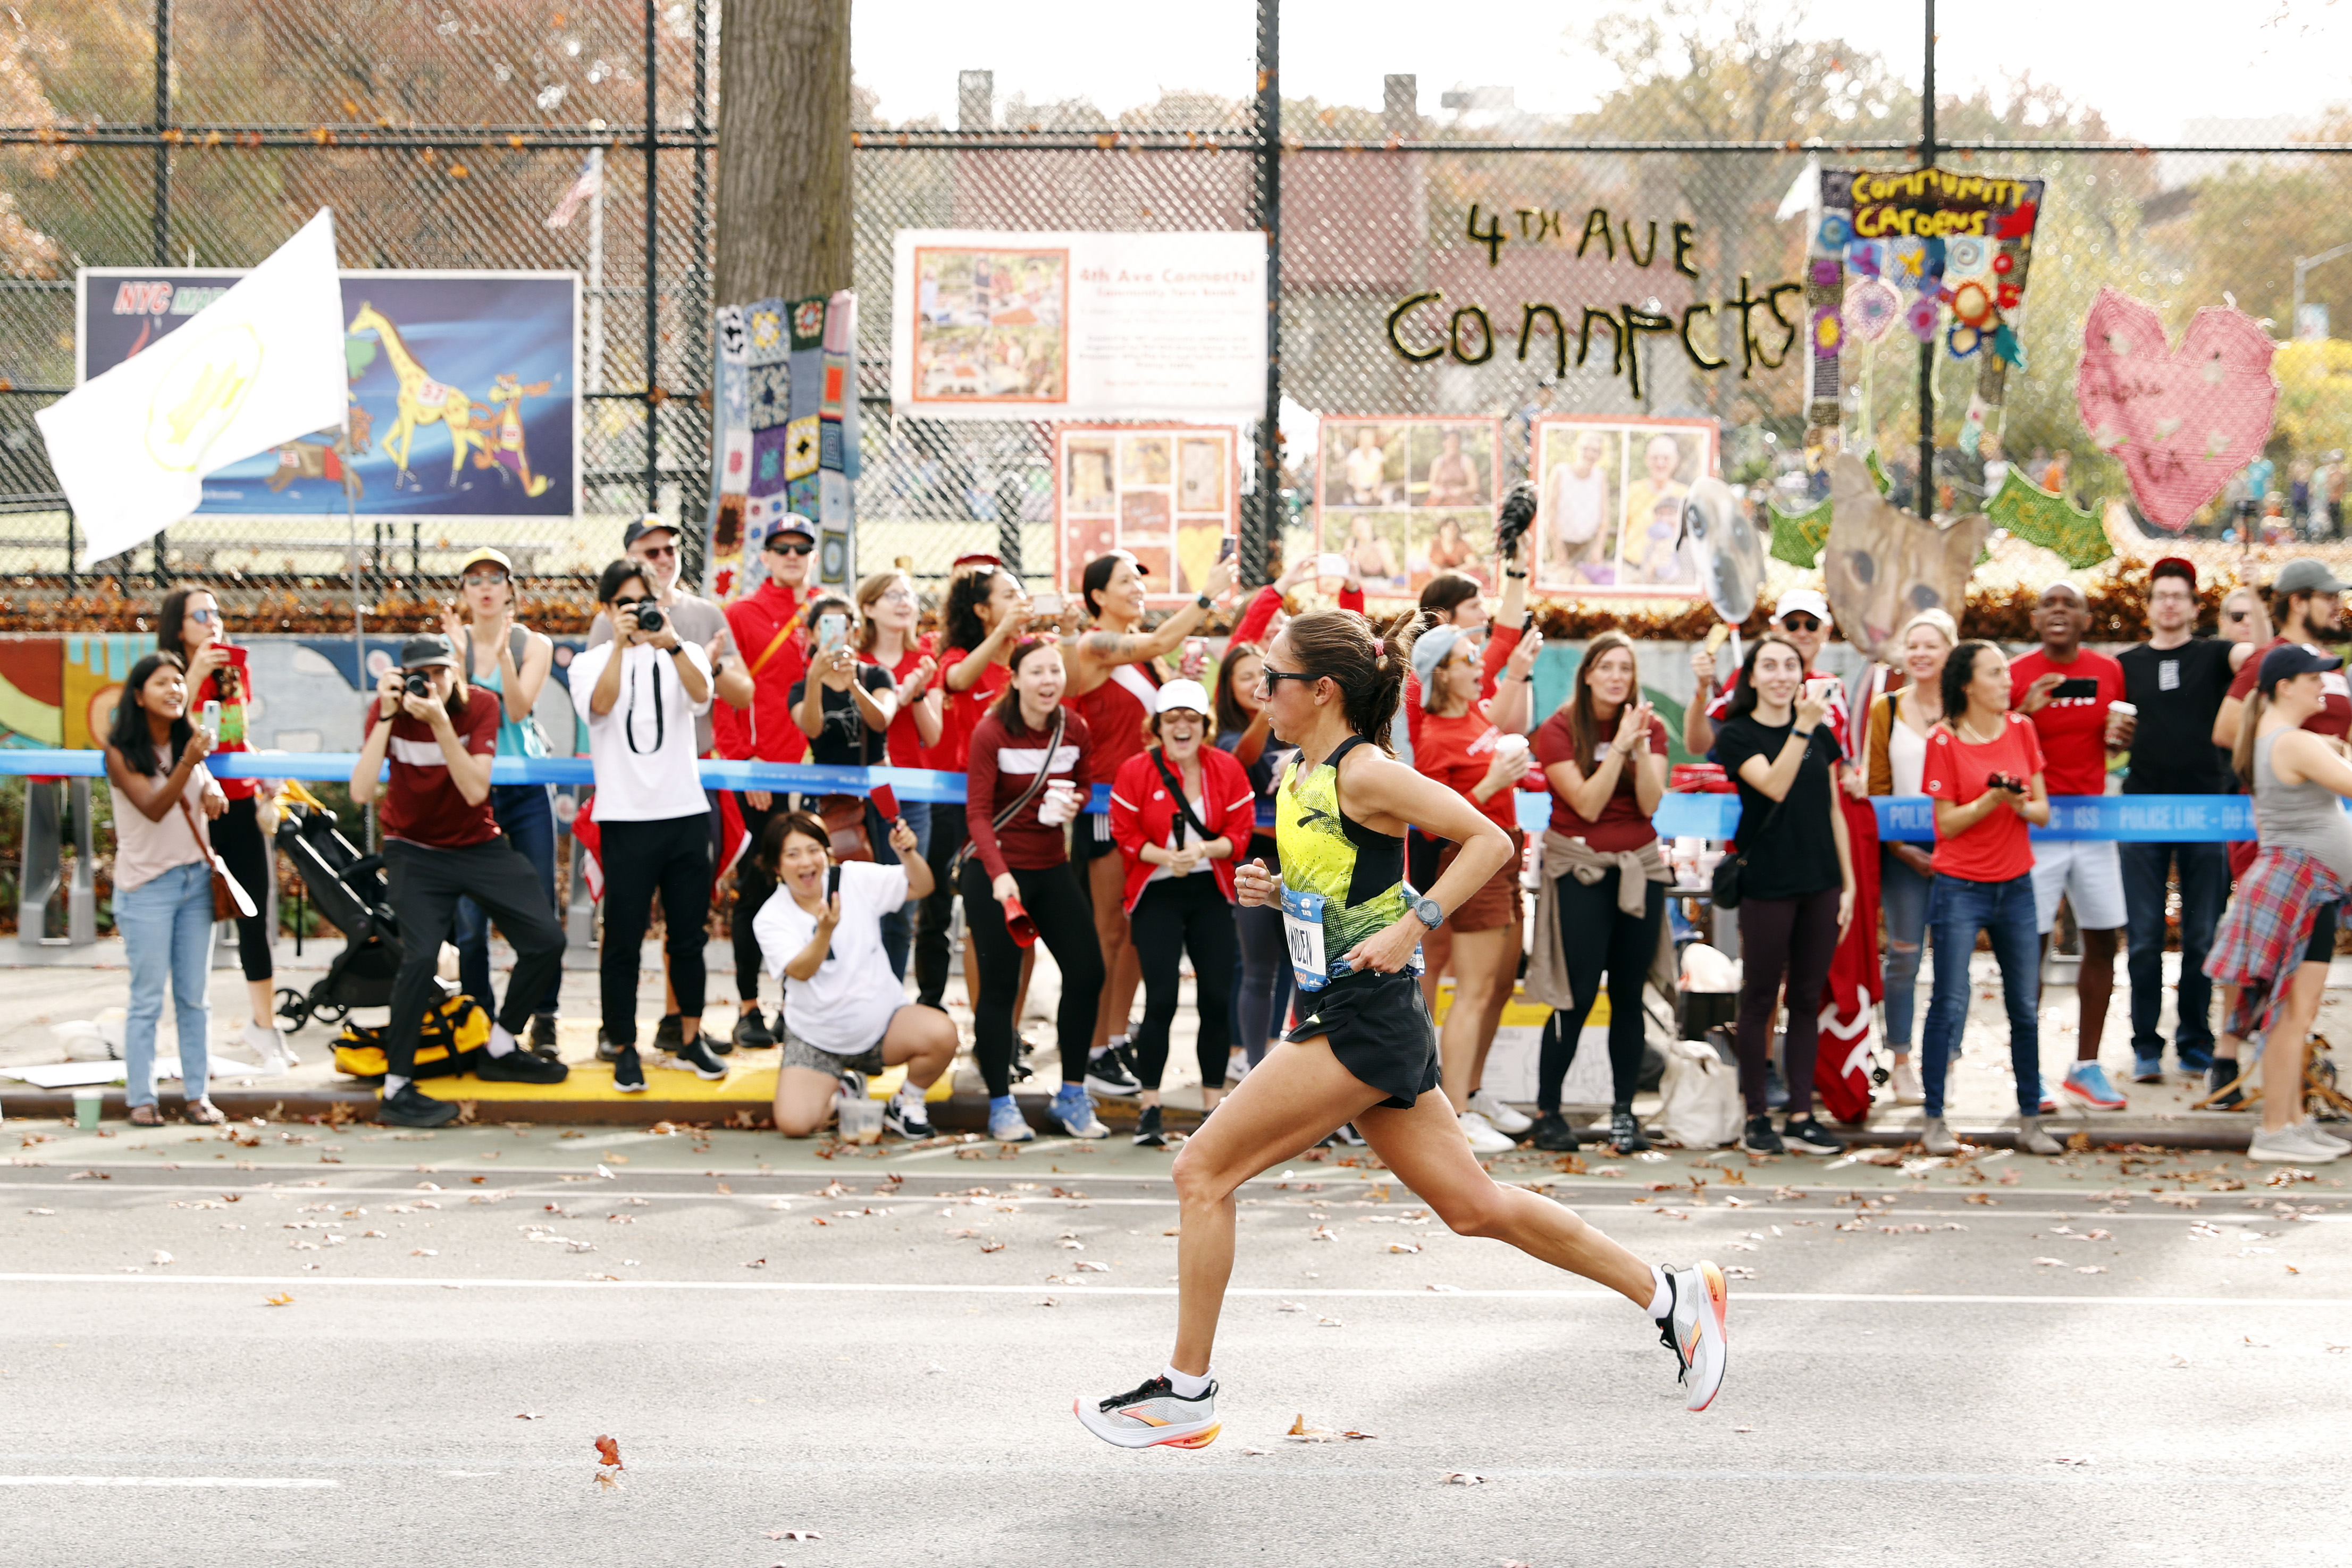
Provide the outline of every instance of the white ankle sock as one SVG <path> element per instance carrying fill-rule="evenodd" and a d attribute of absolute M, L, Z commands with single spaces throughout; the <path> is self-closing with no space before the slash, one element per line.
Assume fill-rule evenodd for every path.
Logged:
<path fill-rule="evenodd" d="M 514 1036 L 500 1024 L 493 1022 L 490 1029 L 487 1048 L 492 1059 L 501 1058 L 518 1050 L 518 1043 Z"/>
<path fill-rule="evenodd" d="M 925 1103 L 926 1089 L 914 1085 L 910 1080 L 903 1082 L 893 1097 L 902 1106 L 918 1107 Z"/>
<path fill-rule="evenodd" d="M 383 1091 L 383 1096 L 388 1099 L 410 1083 L 409 1078 L 387 1073 L 384 1078 Z"/>
<path fill-rule="evenodd" d="M 1654 1294 L 1646 1314 L 1654 1319 L 1663 1317 L 1671 1308 L 1673 1297 L 1666 1272 L 1660 1265 L 1653 1264 Z"/>
<path fill-rule="evenodd" d="M 1209 1373 L 1196 1376 L 1181 1372 L 1170 1365 L 1163 1368 L 1163 1375 L 1169 1381 L 1174 1393 L 1184 1398 L 1198 1398 L 1210 1385 L 1213 1377 L 1213 1366 Z"/>

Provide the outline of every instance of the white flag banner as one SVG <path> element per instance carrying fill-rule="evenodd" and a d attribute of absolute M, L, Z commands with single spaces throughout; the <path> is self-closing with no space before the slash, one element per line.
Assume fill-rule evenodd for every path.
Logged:
<path fill-rule="evenodd" d="M 175 332 L 37 413 L 55 472 L 81 525 L 81 565 L 124 551 L 193 512 L 201 502 L 203 476 L 264 450 L 344 423 L 349 383 L 331 210 L 323 208 L 283 246 Z"/>

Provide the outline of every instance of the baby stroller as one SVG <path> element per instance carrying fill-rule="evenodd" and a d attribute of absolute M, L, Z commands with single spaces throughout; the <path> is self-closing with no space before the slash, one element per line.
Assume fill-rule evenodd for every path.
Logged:
<path fill-rule="evenodd" d="M 278 1009 L 290 1030 L 300 1030 L 313 1016 L 340 1024 L 354 1008 L 388 1006 L 402 955 L 397 919 L 389 905 L 382 855 L 362 855 L 337 829 L 337 815 L 289 780 L 282 799 L 282 812 L 275 831 L 277 846 L 295 865 L 309 896 L 327 920 L 344 935 L 347 943 L 326 974 L 306 994 L 287 988 L 278 991 Z"/>

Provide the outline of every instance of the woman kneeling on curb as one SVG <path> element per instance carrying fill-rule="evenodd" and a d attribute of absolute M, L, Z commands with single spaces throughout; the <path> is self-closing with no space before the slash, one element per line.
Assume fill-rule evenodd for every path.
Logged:
<path fill-rule="evenodd" d="M 959 1043 L 955 1027 L 944 1012 L 908 1000 L 884 949 L 883 918 L 928 895 L 933 879 L 906 821 L 894 821 L 890 840 L 901 863 L 832 862 L 829 831 L 814 814 L 794 812 L 772 819 L 762 836 L 759 858 L 782 894 L 763 904 L 753 925 L 768 969 L 782 978 L 786 1004 L 773 1114 L 778 1129 L 789 1137 L 812 1136 L 829 1121 L 836 1094 L 865 1095 L 864 1077 L 905 1063 L 907 1079 L 885 1112 L 887 1130 L 909 1140 L 930 1137 L 925 1092 L 950 1066 Z"/>

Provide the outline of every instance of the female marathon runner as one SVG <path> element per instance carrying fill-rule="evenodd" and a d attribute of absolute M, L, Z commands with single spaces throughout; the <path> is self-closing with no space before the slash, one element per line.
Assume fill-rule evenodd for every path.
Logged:
<path fill-rule="evenodd" d="M 1300 749 L 1276 791 L 1280 881 L 1256 862 L 1236 870 L 1238 897 L 1245 904 L 1280 904 L 1305 1017 L 1223 1102 L 1179 1153 L 1173 1173 L 1181 1208 L 1179 1322 L 1174 1354 L 1164 1370 L 1127 1393 L 1073 1404 L 1087 1429 L 1119 1447 L 1203 1447 L 1219 1433 L 1211 1348 L 1234 1258 L 1236 1188 L 1351 1121 L 1392 1173 L 1457 1233 L 1502 1239 L 1543 1260 L 1614 1289 L 1646 1310 L 1676 1355 L 1691 1411 L 1709 1406 L 1724 1375 L 1727 1284 L 1712 1261 L 1675 1270 L 1648 1265 L 1550 1199 L 1495 1182 L 1476 1162 L 1441 1090 L 1437 1043 L 1417 982 L 1420 938 L 1507 862 L 1508 837 L 1459 793 L 1393 760 L 1385 744 L 1410 659 L 1409 622 L 1377 642 L 1366 620 L 1351 611 L 1320 611 L 1294 619 L 1267 649 L 1260 685 L 1276 737 Z M 1408 821 L 1461 844 L 1459 854 L 1424 897 L 1403 883 L 1403 831 Z"/>

